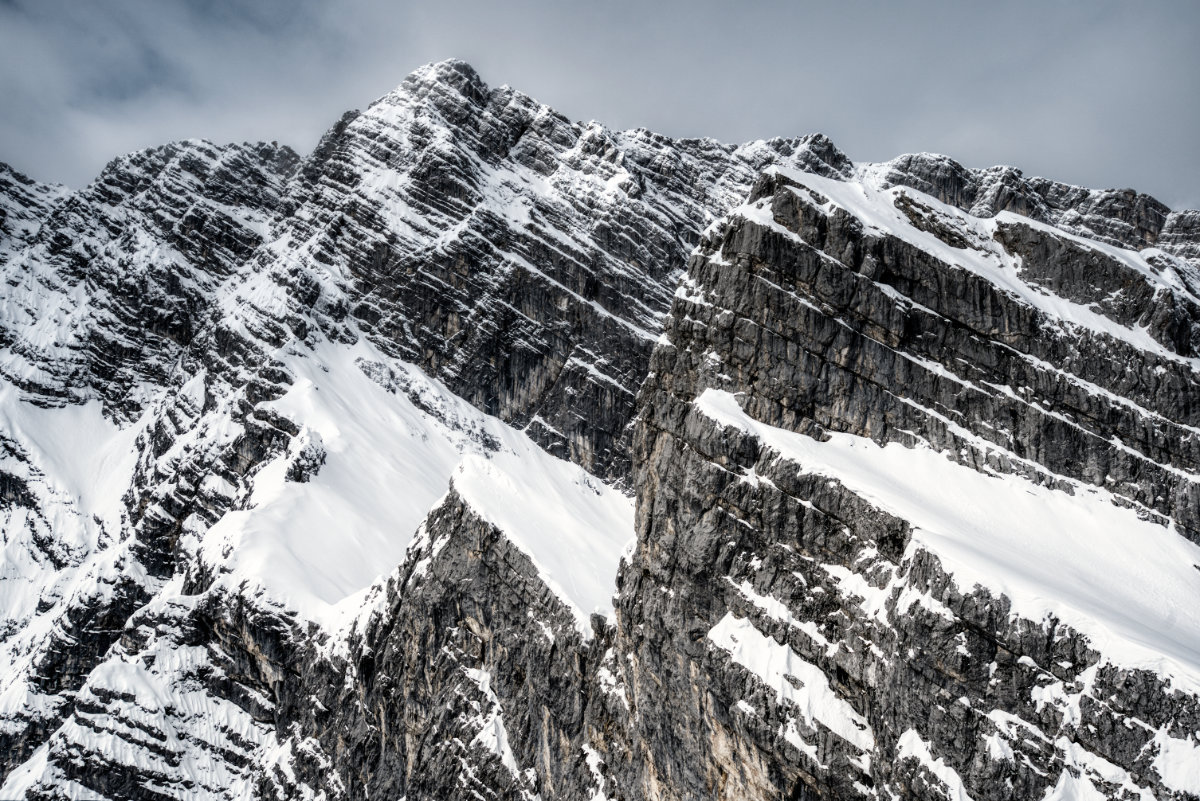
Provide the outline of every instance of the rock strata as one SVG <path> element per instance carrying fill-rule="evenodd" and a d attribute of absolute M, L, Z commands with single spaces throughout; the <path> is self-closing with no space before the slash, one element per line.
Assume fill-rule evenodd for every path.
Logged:
<path fill-rule="evenodd" d="M 491 88 L 466 63 L 427 65 L 366 109 L 345 114 L 306 157 L 278 144 L 176 143 L 117 158 L 85 189 L 43 185 L 0 164 L 0 532 L 0 796 L 33 799 L 840 799 L 1200 799 L 1200 662 L 1189 607 L 1200 591 L 1200 327 L 1200 217 L 1129 190 L 1089 190 L 924 153 L 858 166 L 821 135 L 729 145 L 574 122 L 510 87 Z"/>

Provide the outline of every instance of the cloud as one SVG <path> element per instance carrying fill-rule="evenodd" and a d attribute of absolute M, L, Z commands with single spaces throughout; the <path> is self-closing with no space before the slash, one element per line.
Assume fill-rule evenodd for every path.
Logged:
<path fill-rule="evenodd" d="M 1004 162 L 1061 180 L 1096 186 L 1136 186 L 1175 206 L 1200 204 L 1200 150 L 1193 145 L 1200 114 L 1193 83 L 1200 70 L 1200 49 L 1194 48 L 1200 5 L 1168 2 L 936 3 L 630 2 L 399 2 L 384 0 L 191 0 L 187 2 L 12 0 L 0 4 L 0 159 L 41 178 L 82 185 L 116 154 L 174 139 L 200 136 L 220 141 L 274 139 L 306 151 L 344 109 L 364 106 L 421 63 L 453 56 L 468 60 L 495 86 L 506 82 L 575 117 L 622 127 L 645 126 L 675 136 L 711 136 L 732 141 L 823 130 L 855 159 L 876 160 L 915 150 L 941 151 L 975 167 Z"/>

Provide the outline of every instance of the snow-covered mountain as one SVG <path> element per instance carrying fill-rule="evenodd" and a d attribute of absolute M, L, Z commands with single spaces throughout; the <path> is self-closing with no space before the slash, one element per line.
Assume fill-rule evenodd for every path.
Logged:
<path fill-rule="evenodd" d="M 0 797 L 39 799 L 447 798 L 638 799 L 1200 799 L 1200 352 L 1200 217 L 1130 191 L 1095 191 L 920 153 L 882 164 L 854 164 L 822 135 L 736 146 L 574 123 L 508 86 L 490 90 L 468 65 L 452 61 L 423 67 L 364 111 L 347 113 L 306 158 L 280 146 L 182 142 L 118 158 L 82 191 L 40 184 L 0 165 L 0 509 L 4 538 L 0 588 Z"/>

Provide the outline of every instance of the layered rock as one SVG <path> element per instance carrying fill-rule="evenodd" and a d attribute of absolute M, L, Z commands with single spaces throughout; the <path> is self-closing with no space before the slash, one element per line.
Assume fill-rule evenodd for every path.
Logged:
<path fill-rule="evenodd" d="M 0 163 L 0 261 L 1 265 L 14 253 L 25 247 L 59 199 L 67 194 L 67 189 L 59 185 L 42 184 L 12 169 L 9 165 Z"/>
<path fill-rule="evenodd" d="M 297 161 L 289 148 L 268 144 L 218 147 L 204 141 L 189 141 L 143 151 L 113 160 L 92 185 L 60 198 L 21 253 L 13 255 L 4 270 L 7 287 L 2 323 L 6 345 L 0 367 L 6 379 L 46 402 L 102 399 L 111 417 L 125 424 L 134 422 L 159 390 L 173 384 L 172 368 L 207 321 L 219 287 L 264 242 L 272 215 L 277 211 L 283 182 Z"/>
<path fill-rule="evenodd" d="M 479 408 L 528 431 L 551 450 L 602 475 L 619 478 L 629 470 L 623 434 L 683 261 L 705 227 L 741 200 L 759 170 L 776 162 L 836 173 L 850 163 L 821 136 L 732 147 L 709 140 L 673 140 L 641 129 L 615 133 L 596 123 L 577 124 L 508 86 L 490 90 L 466 63 L 446 62 L 421 69 L 363 112 L 344 116 L 301 167 L 288 193 L 287 213 L 272 244 L 256 262 L 288 288 L 303 310 L 299 325 L 314 315 L 335 339 L 363 333 L 390 355 L 416 363 Z"/>
<path fill-rule="evenodd" d="M 75 193 L 0 172 L 0 262 L 9 291 L 0 321 L 6 415 L 0 463 L 6 598 L 0 719 L 6 793 L 33 798 L 649 798 L 1066 797 L 1086 790 L 1189 798 L 1198 711 L 1184 628 L 1120 589 L 1127 565 L 1158 569 L 1165 615 L 1187 590 L 1198 517 L 1196 218 L 1132 192 L 1096 192 L 924 155 L 856 167 L 822 135 L 734 146 L 575 123 L 509 87 L 491 89 L 461 61 L 426 66 L 363 112 L 348 112 L 305 159 L 278 145 L 175 144 L 116 159 L 90 187 Z M 1113 595 L 1163 636 L 1138 652 L 1119 626 L 1111 638 L 1069 604 L 1045 618 L 1023 589 L 943 550 L 930 535 L 975 531 L 969 517 L 943 531 L 920 516 L 942 502 L 913 480 L 920 467 L 1007 513 L 1033 502 L 1069 534 L 1048 540 L 1086 552 L 1095 519 L 1141 556 L 1112 566 Z M 920 504 L 864 484 L 872 459 Z M 1044 593 L 1069 602 L 1056 575 L 1045 574 Z M 870 460 L 838 473 L 861 450 Z"/>
<path fill-rule="evenodd" d="M 871 184 L 837 186 L 809 175 L 776 171 L 759 182 L 747 205 L 714 231 L 693 256 L 645 386 L 636 439 L 639 548 L 622 581 L 617 649 L 630 654 L 626 671 L 636 723 L 629 786 L 638 797 L 850 798 L 873 797 L 1065 798 L 1088 788 L 1109 797 L 1191 797 L 1163 756 L 1179 741 L 1194 756 L 1197 701 L 1194 666 L 1147 669 L 1101 626 L 1070 601 L 1043 619 L 995 559 L 980 569 L 938 538 L 964 536 L 966 552 L 1026 550 L 1031 564 L 1055 537 L 1055 504 L 1096 505 L 1090 548 L 1116 548 L 1115 563 L 1142 541 L 1169 548 L 1160 579 L 1185 598 L 1195 594 L 1196 531 L 1197 443 L 1189 265 L 1176 262 L 1180 283 L 1161 286 L 1162 273 L 1054 232 L 1002 217 L 986 226 L 924 197 Z M 1160 307 L 1186 308 L 1181 339 L 1165 324 L 1136 345 L 1103 324 L 1125 313 L 1097 299 L 1089 308 L 1104 316 L 1065 330 L 1050 298 L 1087 303 L 1094 283 L 1123 290 L 1138 320 Z M 1149 631 L 1170 632 L 1185 655 L 1190 629 L 1175 630 L 1169 600 L 1128 611 L 1135 643 Z M 1094 569 L 1086 532 L 1071 555 L 1084 584 L 1122 580 Z M 1041 519 L 1022 519 L 1020 494 L 1039 496 Z M 1109 516 L 1127 533 L 1105 537 Z"/>
<path fill-rule="evenodd" d="M 1194 261 L 1197 255 L 1193 242 L 1196 212 L 1189 210 L 1174 212 L 1154 198 L 1131 189 L 1098 190 L 1065 184 L 1044 178 L 1028 178 L 1018 169 L 1011 167 L 970 169 L 943 155 L 923 153 L 905 155 L 878 167 L 876 171 L 884 186 L 908 186 L 976 216 L 989 217 L 1007 211 L 1053 225 L 1069 232 L 1110 244 L 1137 250 L 1158 245 L 1171 254 Z"/>

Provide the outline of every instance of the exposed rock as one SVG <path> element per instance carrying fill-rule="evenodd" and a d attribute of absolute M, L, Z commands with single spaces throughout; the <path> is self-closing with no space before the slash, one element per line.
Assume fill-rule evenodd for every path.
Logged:
<path fill-rule="evenodd" d="M 1131 191 L 1090 190 L 923 154 L 856 166 L 823 135 L 732 145 L 575 123 L 510 87 L 490 88 L 466 63 L 425 66 L 364 111 L 344 114 L 306 158 L 276 144 L 177 143 L 117 158 L 82 191 L 40 184 L 0 165 L 0 405 L 0 529 L 4 534 L 0 644 L 0 793 L 29 798 L 806 799 L 1199 797 L 1200 682 L 1188 650 L 1154 651 L 1172 631 L 1190 631 L 1179 595 L 1200 530 L 1200 217 Z M 1053 616 L 1030 615 L 1027 595 L 938 551 L 918 519 L 844 474 L 807 463 L 799 444 L 921 461 L 1044 502 L 1083 510 L 1056 542 L 1120 513 L 1131 565 L 1166 567 L 1127 616 L 1162 613 L 1137 660 L 1062 597 Z M 614 578 L 615 614 L 582 607 L 574 569 Z M 1132 595 L 1087 564 L 1063 566 L 1122 599 Z M 896 472 L 888 480 L 937 506 L 921 475 Z M 564 523 L 569 493 L 597 506 Z M 601 515 L 615 499 L 627 515 L 617 527 Z M 503 506 L 522 523 L 514 531 L 488 504 Z"/>
<path fill-rule="evenodd" d="M 1095 190 L 1060 183 L 1043 178 L 1026 178 L 1021 171 L 1011 167 L 969 169 L 946 156 L 922 153 L 906 155 L 880 166 L 885 185 L 911 187 L 976 216 L 987 217 L 1006 211 L 1054 225 L 1066 231 L 1120 247 L 1139 249 L 1156 245 L 1181 258 L 1195 259 L 1192 233 L 1176 240 L 1174 231 L 1192 229 L 1159 201 L 1130 189 Z"/>
<path fill-rule="evenodd" d="M 1193 727 L 1199 699 L 1149 671 L 1116 667 L 1065 622 L 1020 619 L 1002 595 L 961 586 L 933 552 L 911 542 L 909 525 L 843 485 L 708 417 L 692 402 L 708 387 L 734 393 L 745 412 L 766 425 L 819 438 L 836 431 L 939 450 L 973 468 L 1000 474 L 1014 472 L 1071 492 L 1073 482 L 1100 483 L 1138 503 L 1150 499 L 1132 484 L 1086 468 L 1129 458 L 1129 476 L 1149 470 L 1136 429 L 1107 431 L 1117 418 L 1096 412 L 1099 398 L 1118 399 L 1122 374 L 1139 356 L 1111 370 L 1107 337 L 1047 337 L 1044 326 L 1054 323 L 992 283 L 813 200 L 803 183 L 777 174 L 757 185 L 750 204 L 698 249 L 652 362 L 637 426 L 638 551 L 623 577 L 616 651 L 631 653 L 626 673 L 635 712 L 634 754 L 624 780 L 637 796 L 658 798 L 905 797 L 1038 798 L 1063 783 L 1088 782 L 1109 798 L 1146 791 L 1157 797 L 1181 797 L 1150 768 L 1155 739 Z M 1085 303 L 1088 282 L 1132 290 L 1142 278 L 1051 233 L 1000 223 L 996 237 L 1024 255 L 1023 279 Z M 1179 482 L 1156 509 L 1195 536 L 1197 465 L 1189 413 L 1196 386 L 1194 362 L 1157 362 L 1184 389 L 1178 405 L 1161 408 L 1174 419 L 1187 454 L 1153 456 L 1165 468 L 1148 486 Z M 797 692 L 762 681 L 763 666 L 798 678 Z M 1113 704 L 1116 686 L 1144 688 Z M 753 665 L 754 641 L 772 661 Z M 1136 294 L 1125 325 L 1141 316 Z M 1026 397 L 1005 390 L 1025 386 Z"/>

